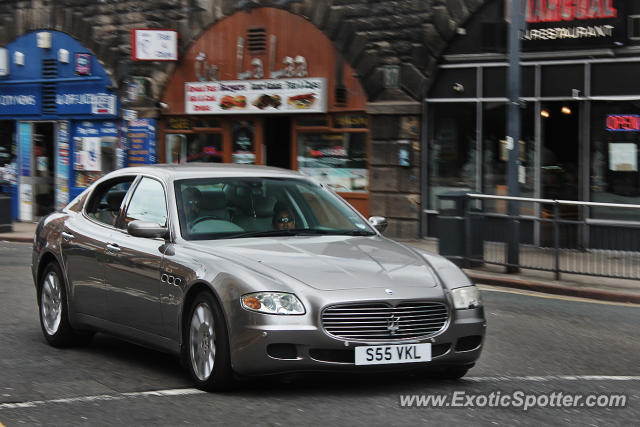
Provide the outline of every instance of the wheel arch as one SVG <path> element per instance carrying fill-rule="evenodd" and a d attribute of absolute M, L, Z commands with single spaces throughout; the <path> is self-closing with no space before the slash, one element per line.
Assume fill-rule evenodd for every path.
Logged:
<path fill-rule="evenodd" d="M 40 305 L 41 291 L 41 283 L 43 276 L 44 272 L 49 264 L 55 263 L 58 267 L 62 276 L 61 278 L 64 286 L 66 286 L 66 281 L 62 269 L 62 265 L 55 254 L 50 251 L 45 251 L 39 258 L 36 277 L 35 283 L 37 294 L 37 301 Z"/>
<path fill-rule="evenodd" d="M 202 292 L 209 292 L 212 296 L 223 314 L 224 326 L 228 334 L 229 333 L 228 322 L 228 316 L 220 297 L 214 287 L 208 283 L 203 281 L 197 281 L 190 286 L 183 300 L 182 309 L 180 317 L 180 357 L 184 359 L 186 346 L 185 345 L 186 340 L 185 337 L 185 325 L 187 324 L 189 312 L 192 304 L 198 294 Z"/>

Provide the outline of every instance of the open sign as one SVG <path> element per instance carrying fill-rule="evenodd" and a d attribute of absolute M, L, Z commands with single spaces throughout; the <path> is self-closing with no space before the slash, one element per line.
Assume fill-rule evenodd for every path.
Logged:
<path fill-rule="evenodd" d="M 608 115 L 606 119 L 606 127 L 608 131 L 640 131 L 640 115 L 628 114 L 621 115 Z"/>

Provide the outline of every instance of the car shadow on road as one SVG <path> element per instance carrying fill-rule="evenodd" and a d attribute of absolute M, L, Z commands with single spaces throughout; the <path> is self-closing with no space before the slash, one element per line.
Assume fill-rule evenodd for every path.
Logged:
<path fill-rule="evenodd" d="M 192 388 L 193 384 L 178 357 L 134 344 L 106 334 L 97 334 L 88 345 L 65 351 L 64 358 L 74 365 L 90 372 L 94 379 L 120 392 L 144 391 L 177 388 Z M 250 397 L 269 395 L 284 397 L 292 395 L 309 395 L 335 393 L 339 391 L 341 395 L 377 394 L 387 394 L 394 391 L 404 392 L 410 389 L 433 389 L 465 384 L 464 380 L 460 381 L 444 380 L 423 372 L 381 372 L 360 374 L 337 372 L 290 373 L 274 375 L 238 378 L 229 394 Z"/>

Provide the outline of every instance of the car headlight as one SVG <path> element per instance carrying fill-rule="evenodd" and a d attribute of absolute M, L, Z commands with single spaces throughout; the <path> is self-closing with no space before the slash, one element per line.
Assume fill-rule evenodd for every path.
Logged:
<path fill-rule="evenodd" d="M 479 307 L 482 304 L 479 292 L 476 286 L 465 286 L 467 287 L 456 288 L 451 291 L 453 299 L 455 309 L 467 309 Z"/>
<path fill-rule="evenodd" d="M 298 315 L 305 314 L 305 309 L 302 303 L 294 294 L 278 292 L 258 292 L 245 295 L 241 297 L 241 301 L 242 307 L 248 310 L 269 314 Z"/>

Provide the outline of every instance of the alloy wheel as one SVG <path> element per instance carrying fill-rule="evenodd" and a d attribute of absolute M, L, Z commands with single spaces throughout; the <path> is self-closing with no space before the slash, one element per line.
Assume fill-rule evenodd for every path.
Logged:
<path fill-rule="evenodd" d="M 206 381 L 212 374 L 214 367 L 216 349 L 215 344 L 215 328 L 212 311 L 208 304 L 202 302 L 194 308 L 191 320 L 189 332 L 190 338 L 190 359 L 194 373 L 199 380 Z"/>
<path fill-rule="evenodd" d="M 49 335 L 55 335 L 58 331 L 62 316 L 62 294 L 60 281 L 56 273 L 52 271 L 50 271 L 43 282 L 41 294 L 41 310 L 43 326 Z"/>

